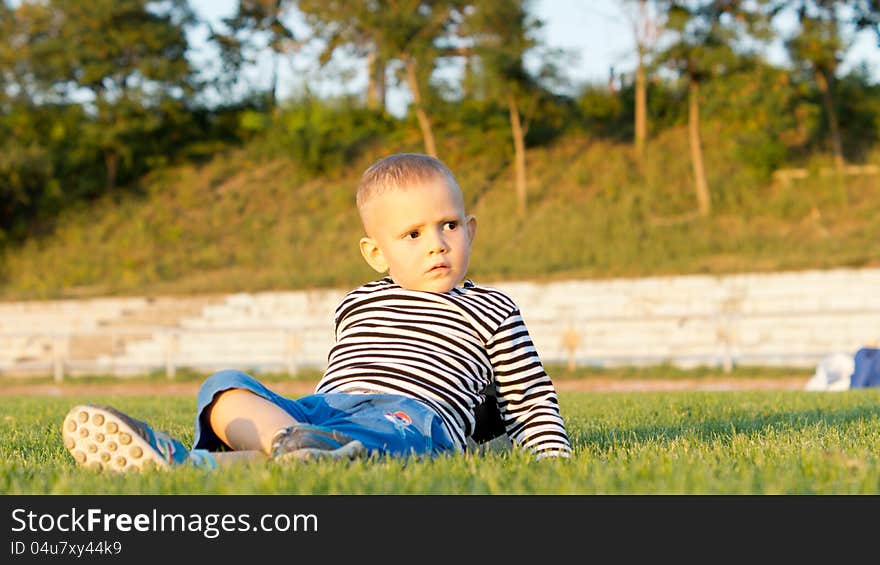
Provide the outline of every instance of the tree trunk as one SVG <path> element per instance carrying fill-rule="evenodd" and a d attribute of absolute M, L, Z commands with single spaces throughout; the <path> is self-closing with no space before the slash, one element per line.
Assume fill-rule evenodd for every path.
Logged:
<path fill-rule="evenodd" d="M 631 22 L 636 45 L 637 61 L 635 76 L 635 94 L 634 141 L 636 158 L 639 162 L 643 161 L 648 131 L 647 102 L 647 72 L 645 66 L 645 60 L 652 44 L 656 41 L 656 27 L 651 15 L 647 0 L 638 0 L 637 13 L 632 15 Z"/>
<path fill-rule="evenodd" d="M 104 157 L 106 174 L 105 185 L 105 189 L 107 193 L 114 192 L 115 188 L 118 171 L 119 156 L 116 151 L 111 148 L 104 148 Z"/>
<path fill-rule="evenodd" d="M 643 159 L 645 143 L 647 135 L 647 85 L 646 74 L 644 66 L 644 56 L 640 46 L 638 57 L 638 63 L 636 71 L 635 82 L 635 145 L 636 155 L 639 160 Z"/>
<path fill-rule="evenodd" d="M 519 113 L 516 99 L 513 94 L 508 94 L 508 102 L 510 121 L 515 153 L 515 183 L 517 202 L 517 212 L 521 218 L 525 215 L 527 206 L 526 161 L 524 133 Z"/>
<path fill-rule="evenodd" d="M 815 73 L 817 85 L 822 95 L 823 103 L 828 121 L 835 164 L 838 169 L 842 170 L 845 164 L 842 148 L 842 142 L 836 113 L 829 83 L 824 72 L 820 69 L 816 69 Z"/>
<path fill-rule="evenodd" d="M 271 22 L 268 29 L 270 43 L 271 61 L 272 68 L 270 89 L 268 97 L 269 110 L 275 115 L 277 108 L 277 91 L 279 76 L 280 55 L 278 41 L 277 37 L 273 37 L 275 25 L 279 23 L 280 2 L 271 2 L 264 6 L 267 10 L 266 14 L 269 18 Z"/>
<path fill-rule="evenodd" d="M 370 52 L 368 56 L 368 79 L 366 104 L 368 109 L 379 111 L 385 109 L 386 90 L 385 67 L 385 61 L 377 56 L 375 52 Z"/>
<path fill-rule="evenodd" d="M 406 79 L 412 95 L 417 119 L 421 130 L 424 142 L 426 153 L 436 158 L 437 156 L 435 141 L 430 121 L 427 114 L 424 109 L 417 78 L 415 61 L 410 58 L 405 58 Z"/>
<path fill-rule="evenodd" d="M 707 186 L 699 128 L 699 83 L 691 78 L 689 85 L 689 116 L 688 120 L 689 132 L 689 141 L 699 215 L 704 216 L 709 214 L 711 208 L 709 192 Z"/>
<path fill-rule="evenodd" d="M 278 58 L 278 54 L 273 52 L 272 57 L 272 62 L 271 81 L 267 99 L 269 110 L 274 113 L 277 107 L 277 95 L 278 73 L 278 69 L 279 63 Z"/>

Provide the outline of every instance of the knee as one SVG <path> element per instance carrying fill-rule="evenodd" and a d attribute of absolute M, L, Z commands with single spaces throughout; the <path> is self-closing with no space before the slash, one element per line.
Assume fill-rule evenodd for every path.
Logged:
<path fill-rule="evenodd" d="M 258 382 L 252 376 L 238 370 L 224 370 L 215 373 L 208 377 L 200 386 L 199 395 L 206 395 L 213 396 L 219 392 L 245 387 L 249 384 L 255 384 Z"/>

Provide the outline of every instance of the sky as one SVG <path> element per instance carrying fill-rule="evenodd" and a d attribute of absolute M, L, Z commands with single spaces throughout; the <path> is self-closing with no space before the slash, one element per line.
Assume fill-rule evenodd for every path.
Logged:
<path fill-rule="evenodd" d="M 569 59 L 565 68 L 568 81 L 575 86 L 587 83 L 600 84 L 607 82 L 612 68 L 618 73 L 632 71 L 635 66 L 634 39 L 622 0 L 533 0 L 535 15 L 544 22 L 542 37 L 548 46 L 570 50 L 574 57 Z M 342 91 L 354 93 L 363 91 L 365 82 L 362 64 L 340 61 L 328 70 L 318 70 L 313 62 L 317 58 L 306 53 L 301 57 L 293 57 L 283 63 L 279 71 L 279 97 L 283 99 L 304 86 L 321 95 L 337 94 Z M 876 71 L 874 76 L 880 82 L 880 49 L 873 34 L 867 32 L 857 35 L 855 44 L 841 67 L 844 72 L 863 61 Z M 234 12 L 238 0 L 191 0 L 191 4 L 200 17 L 216 22 Z M 388 94 L 388 104 L 391 112 L 399 115 L 404 112 L 409 99 L 406 89 L 391 89 Z M 782 64 L 785 60 L 784 51 L 778 46 L 767 54 L 771 61 Z M 217 58 L 209 50 L 203 48 L 193 57 L 208 61 Z M 267 65 L 260 72 L 265 81 L 270 75 Z M 341 74 L 330 75 L 331 70 Z"/>

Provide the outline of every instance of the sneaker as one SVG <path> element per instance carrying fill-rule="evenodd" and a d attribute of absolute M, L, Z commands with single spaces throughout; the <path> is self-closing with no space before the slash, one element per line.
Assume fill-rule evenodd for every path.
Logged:
<path fill-rule="evenodd" d="M 321 459 L 353 459 L 367 455 L 367 451 L 361 442 L 339 432 L 327 428 L 306 424 L 297 424 L 280 430 L 274 436 L 272 444 L 272 459 L 285 460 L 295 459 L 303 461 Z"/>
<path fill-rule="evenodd" d="M 87 404 L 77 406 L 70 410 L 64 420 L 62 432 L 64 445 L 78 464 L 100 471 L 106 469 L 113 471 L 143 470 L 153 468 L 165 468 L 190 462 L 194 466 L 214 468 L 216 464 L 212 456 L 204 450 L 189 450 L 180 442 L 164 432 L 152 428 L 147 424 L 110 407 Z"/>

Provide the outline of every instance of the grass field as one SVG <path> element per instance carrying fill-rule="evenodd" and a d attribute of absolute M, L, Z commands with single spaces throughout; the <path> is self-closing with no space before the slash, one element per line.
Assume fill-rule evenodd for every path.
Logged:
<path fill-rule="evenodd" d="M 189 445 L 193 437 L 194 396 L 102 396 L 76 397 L 9 396 L 0 399 L 0 494 L 880 494 L 880 390 L 862 389 L 843 392 L 779 391 L 560 393 L 560 401 L 575 451 L 569 461 L 532 461 L 518 452 L 444 457 L 432 460 L 378 460 L 300 464 L 250 463 L 211 472 L 180 468 L 161 473 L 101 474 L 78 468 L 62 446 L 59 427 L 70 406 L 85 401 L 111 404 L 174 434 Z"/>

